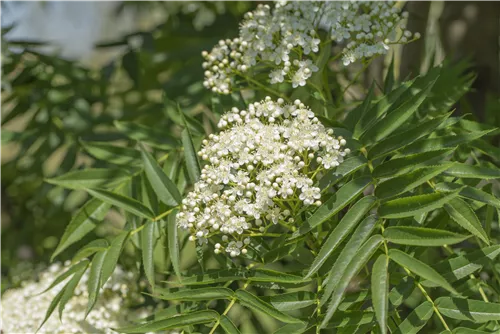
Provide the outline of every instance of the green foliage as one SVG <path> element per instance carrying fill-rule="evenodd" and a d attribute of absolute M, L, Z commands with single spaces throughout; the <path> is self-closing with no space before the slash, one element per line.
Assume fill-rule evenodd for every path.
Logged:
<path fill-rule="evenodd" d="M 214 131 L 220 111 L 246 104 L 270 92 L 249 89 L 251 94 L 235 94 L 214 99 L 200 87 L 201 67 L 196 53 L 224 35 L 221 25 L 196 34 L 184 18 L 144 34 L 170 59 L 160 64 L 145 61 L 155 54 L 143 49 L 128 49 L 119 61 L 113 61 L 106 70 L 115 71 L 116 66 L 132 83 L 115 97 L 104 93 L 108 76 L 103 68 L 97 80 L 87 71 L 64 62 L 55 67 L 54 59 L 29 51 L 24 52 L 37 60 L 27 63 L 12 83 L 14 106 L 2 121 L 7 124 L 33 107 L 35 114 L 22 133 L 3 132 L 2 143 L 17 142 L 22 148 L 11 164 L 20 164 L 23 156 L 38 150 L 27 168 L 46 194 L 57 191 L 61 197 L 81 196 L 76 205 L 70 206 L 73 218 L 64 215 L 65 226 L 52 250 L 52 258 L 73 259 L 71 267 L 48 288 L 69 279 L 48 310 L 47 318 L 57 307 L 61 313 L 85 271 L 89 270 L 87 315 L 92 309 L 102 288 L 119 263 L 137 272 L 150 284 L 145 289 L 148 304 L 163 307 L 153 316 L 115 331 L 126 333 L 143 333 L 182 328 L 186 333 L 240 333 L 251 327 L 258 332 L 293 333 L 323 332 L 354 333 L 404 333 L 465 332 L 461 327 L 480 332 L 498 332 L 500 319 L 499 212 L 498 181 L 500 172 L 497 149 L 487 142 L 498 129 L 455 116 L 449 110 L 470 87 L 474 75 L 462 75 L 464 64 L 442 66 L 407 82 L 397 83 L 392 60 L 383 86 L 384 94 L 378 97 L 373 83 L 365 101 L 341 116 L 326 102 L 315 112 L 345 138 L 352 151 L 340 166 L 321 175 L 322 205 L 311 210 L 298 209 L 291 227 L 278 224 L 255 236 L 259 246 L 252 245 L 247 254 L 235 259 L 205 251 L 204 245 L 193 245 L 176 225 L 176 215 L 185 196 L 200 177 L 202 167 L 196 153 L 204 136 Z M 141 93 L 137 105 L 126 104 L 122 115 L 115 117 L 105 111 L 94 119 L 89 103 L 96 99 L 107 103 L 131 93 Z M 41 81 L 36 67 L 62 69 L 70 84 L 30 91 L 34 74 Z M 40 167 L 51 152 L 66 145 L 64 163 L 47 176 Z M 303 102 L 312 105 L 327 87 L 305 87 Z M 169 82 L 146 79 L 161 70 L 169 72 Z M 61 115 L 63 109 L 81 122 L 78 128 Z M 161 91 L 161 102 L 148 100 L 146 92 Z M 75 166 L 76 155 L 89 158 L 90 164 Z M 287 87 L 279 87 L 280 95 L 291 95 Z M 329 71 L 325 65 L 320 69 L 328 81 Z M 18 67 L 11 63 L 5 69 L 8 74 Z M 85 90 L 77 91 L 81 79 L 86 82 Z M 94 131 L 95 124 L 103 125 L 104 133 Z M 26 102 L 26 94 L 37 101 L 31 105 Z M 114 44 L 128 45 L 127 38 Z M 141 114 L 129 111 L 140 106 Z M 115 225 L 109 216 L 120 217 Z M 183 71 L 192 64 L 195 71 Z M 16 61 L 21 62 L 21 55 L 14 55 Z M 104 225 L 113 227 L 98 231 Z"/>

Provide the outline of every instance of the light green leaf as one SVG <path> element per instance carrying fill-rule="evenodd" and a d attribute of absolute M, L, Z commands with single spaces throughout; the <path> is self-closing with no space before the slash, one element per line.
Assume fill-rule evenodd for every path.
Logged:
<path fill-rule="evenodd" d="M 329 322 L 324 328 L 328 329 L 333 328 L 339 328 L 339 333 L 341 329 L 348 330 L 348 328 L 356 328 L 353 326 L 360 326 L 360 325 L 372 323 L 375 315 L 374 312 L 366 311 L 350 311 L 348 312 L 336 312 Z"/>
<path fill-rule="evenodd" d="M 400 334 L 415 334 L 419 332 L 421 328 L 425 326 L 433 314 L 434 311 L 432 303 L 428 301 L 425 301 L 414 309 L 400 325 L 395 333 Z"/>
<path fill-rule="evenodd" d="M 325 316 L 320 327 L 325 329 L 333 315 L 337 310 L 348 286 L 352 279 L 369 260 L 383 241 L 383 239 L 379 234 L 372 237 L 365 243 L 359 249 L 354 258 L 350 261 L 333 293 L 330 303 L 328 306 Z"/>
<path fill-rule="evenodd" d="M 187 127 L 182 132 L 182 141 L 184 148 L 184 157 L 185 157 L 188 175 L 192 183 L 198 182 L 200 176 L 201 170 L 197 155 L 192 139 L 191 135 Z"/>
<path fill-rule="evenodd" d="M 465 186 L 461 184 L 442 182 L 444 183 L 439 183 L 435 185 L 436 190 L 443 192 L 451 192 L 460 189 L 459 196 L 476 201 L 478 201 L 490 205 L 494 207 L 500 208 L 500 199 L 497 198 L 479 189 L 468 186 Z"/>
<path fill-rule="evenodd" d="M 109 244 L 106 239 L 97 239 L 90 242 L 85 246 L 79 250 L 72 260 L 72 263 L 75 263 L 83 259 L 88 257 L 93 254 L 99 251 L 104 250 L 108 248 Z"/>
<path fill-rule="evenodd" d="M 451 149 L 443 149 L 445 150 L 440 150 L 415 154 L 406 156 L 401 158 L 392 159 L 378 166 L 373 170 L 372 175 L 374 178 L 378 178 L 393 177 L 401 174 L 405 174 L 409 171 L 415 170 L 415 169 L 429 165 L 429 164 L 437 162 L 437 160 L 441 160 L 446 155 L 450 154 L 453 150 Z"/>
<path fill-rule="evenodd" d="M 459 198 L 454 198 L 443 206 L 453 220 L 462 227 L 488 244 L 489 244 L 489 240 L 487 235 L 482 226 L 481 223 L 472 209 L 465 201 Z"/>
<path fill-rule="evenodd" d="M 156 243 L 155 231 L 157 222 L 148 221 L 145 225 L 141 232 L 141 238 L 142 260 L 145 274 L 154 291 L 155 283 L 155 279 L 154 256 L 154 250 Z"/>
<path fill-rule="evenodd" d="M 113 187 L 131 179 L 132 176 L 130 172 L 122 169 L 89 168 L 82 170 L 72 171 L 60 176 L 46 180 L 46 182 L 59 186 L 71 189 L 100 188 L 98 187 Z"/>
<path fill-rule="evenodd" d="M 376 85 L 374 81 L 369 89 L 367 94 L 362 103 L 348 113 L 343 123 L 347 126 L 346 127 L 354 133 L 354 132 L 358 133 L 355 128 L 359 122 L 368 111 L 372 105 L 372 103 L 374 96 L 374 92 Z"/>
<path fill-rule="evenodd" d="M 419 246 L 425 247 L 432 246 L 440 246 L 456 244 L 465 240 L 472 236 L 468 235 L 462 235 L 444 230 L 418 227 L 395 226 L 385 229 L 383 236 L 388 241 L 397 244 Z"/>
<path fill-rule="evenodd" d="M 270 302 L 277 310 L 282 311 L 291 311 L 307 307 L 316 303 L 316 296 L 314 293 L 307 291 L 298 291 L 294 292 L 279 294 L 270 297 Z"/>
<path fill-rule="evenodd" d="M 373 307 L 375 312 L 376 317 L 380 327 L 381 333 L 384 334 L 387 332 L 388 301 L 389 285 L 389 277 L 388 268 L 389 258 L 384 254 L 378 257 L 373 266 L 372 270 L 371 283 Z"/>
<path fill-rule="evenodd" d="M 326 221 L 345 207 L 362 193 L 363 190 L 369 185 L 372 180 L 370 176 L 365 176 L 353 180 L 341 187 L 331 198 L 321 205 L 307 221 L 303 223 L 300 227 L 292 236 L 292 238 L 296 238 L 307 233 L 313 229 Z"/>
<path fill-rule="evenodd" d="M 220 319 L 220 324 L 223 329 L 224 329 L 225 333 L 230 334 L 239 334 L 240 332 L 231 320 L 225 315 L 221 315 L 219 321 Z"/>
<path fill-rule="evenodd" d="M 439 262 L 433 268 L 437 271 L 450 283 L 462 279 L 479 270 L 485 265 L 496 258 L 500 253 L 500 245 L 486 247 L 476 251 Z M 421 284 L 428 287 L 434 287 L 438 285 L 430 281 L 422 281 Z"/>
<path fill-rule="evenodd" d="M 434 302 L 440 312 L 445 316 L 453 319 L 462 320 L 466 320 L 474 322 L 482 323 L 490 321 L 496 321 L 500 320 L 500 304 L 469 299 L 463 299 L 447 297 L 440 297 Z"/>
<path fill-rule="evenodd" d="M 183 279 L 182 278 L 180 269 L 179 250 L 179 243 L 178 236 L 177 231 L 178 233 L 176 221 L 177 210 L 175 210 L 167 217 L 167 239 L 169 256 L 172 264 L 173 269 L 179 280 Z"/>
<path fill-rule="evenodd" d="M 475 166 L 464 164 L 456 163 L 446 171 L 446 174 L 452 176 L 460 178 L 468 178 L 489 179 L 493 179 L 500 178 L 500 169 L 496 169 L 479 166 Z"/>
<path fill-rule="evenodd" d="M 154 219 L 154 214 L 149 208 L 145 206 L 141 203 L 134 199 L 103 189 L 85 189 L 89 194 L 105 202 L 123 209 L 140 217 L 148 219 Z"/>
<path fill-rule="evenodd" d="M 450 168 L 454 164 L 445 164 L 441 165 L 421 168 L 409 173 L 392 178 L 377 185 L 375 191 L 375 195 L 379 198 L 383 198 L 392 197 L 407 192 L 428 181 Z"/>
<path fill-rule="evenodd" d="M 305 333 L 308 326 L 306 323 L 291 323 L 279 328 L 279 329 L 274 332 L 274 334 L 301 334 Z"/>
<path fill-rule="evenodd" d="M 180 204 L 182 200 L 182 198 L 175 184 L 167 176 L 160 167 L 152 156 L 141 146 L 141 154 L 143 162 L 146 175 L 152 187 L 160 200 L 164 203 L 170 206 L 174 206 Z"/>
<path fill-rule="evenodd" d="M 458 195 L 458 191 L 446 194 L 440 193 L 436 193 L 399 198 L 394 200 L 388 201 L 381 205 L 379 209 L 380 217 L 389 219 L 396 218 L 412 217 L 419 214 L 440 208 Z"/>
<path fill-rule="evenodd" d="M 453 293 L 458 294 L 445 278 L 436 271 L 426 264 L 419 260 L 399 250 L 395 249 L 389 249 L 389 256 L 393 261 L 406 268 L 415 274 L 423 278 L 431 281 L 437 284 L 447 290 Z"/>
<path fill-rule="evenodd" d="M 235 294 L 237 299 L 240 304 L 253 310 L 259 311 L 272 317 L 280 321 L 287 323 L 299 323 L 303 321 L 292 317 L 275 309 L 273 306 L 265 302 L 256 296 L 244 290 L 237 290 Z"/>
<path fill-rule="evenodd" d="M 374 196 L 365 196 L 353 205 L 328 237 L 322 246 L 318 254 L 315 258 L 306 276 L 304 277 L 308 278 L 312 276 L 324 263 L 350 232 L 373 206 L 377 200 Z"/>
<path fill-rule="evenodd" d="M 45 314 L 44 320 L 42 322 L 36 331 L 37 332 L 40 330 L 52 314 L 55 309 L 61 300 L 62 297 L 65 291 L 63 288 L 53 299 L 50 304 Z"/>
<path fill-rule="evenodd" d="M 491 334 L 491 332 L 487 332 L 485 331 L 468 328 L 462 327 L 458 327 L 453 330 L 453 334 Z"/>
<path fill-rule="evenodd" d="M 102 220 L 108 212 L 111 206 L 97 199 L 91 199 L 82 206 L 75 215 L 67 226 L 63 235 L 60 240 L 58 245 L 51 258 L 52 262 L 56 256 L 73 244 L 81 239 L 96 227 L 96 224 Z"/>
<path fill-rule="evenodd" d="M 178 146 L 178 141 L 167 133 L 164 129 L 160 129 L 146 126 L 135 122 L 129 122 L 115 121 L 115 126 L 128 137 L 137 141 L 146 143 L 149 145 L 159 149 L 165 150 L 169 150 Z"/>
<path fill-rule="evenodd" d="M 84 319 L 86 318 L 94 306 L 98 296 L 101 285 L 101 280 L 104 262 L 107 250 L 101 250 L 96 253 L 92 260 L 90 268 L 89 277 L 87 282 L 88 290 L 89 295 L 87 308 Z"/>
<path fill-rule="evenodd" d="M 388 136 L 402 125 L 413 115 L 423 102 L 429 93 L 436 80 L 433 80 L 420 92 L 408 99 L 395 110 L 390 113 L 385 117 L 378 121 L 376 124 L 360 137 L 360 141 L 367 144 L 378 142 Z"/>
<path fill-rule="evenodd" d="M 452 148 L 457 146 L 461 144 L 467 143 L 482 137 L 491 132 L 491 130 L 485 130 L 487 131 L 476 132 L 464 134 L 452 135 L 419 140 L 407 146 L 400 151 L 401 155 L 406 155 L 418 153 L 438 150 L 448 148 Z"/>
<path fill-rule="evenodd" d="M 131 148 L 120 146 L 110 145 L 105 143 L 99 142 L 82 142 L 81 143 L 85 150 L 91 155 L 97 159 L 119 165 L 124 165 L 128 166 L 133 165 L 137 165 L 140 160 L 140 153 L 136 150 Z"/>
<path fill-rule="evenodd" d="M 204 324 L 214 322 L 218 320 L 219 316 L 217 312 L 210 310 L 205 310 L 184 314 L 178 315 L 167 319 L 149 322 L 145 324 L 140 324 L 122 328 L 116 329 L 117 332 L 124 333 L 139 333 L 156 332 L 164 330 L 172 329 L 176 329 L 188 326 L 199 324 Z"/>
<path fill-rule="evenodd" d="M 324 305 L 328 300 L 333 292 L 341 282 L 340 281 L 344 273 L 352 260 L 356 255 L 358 250 L 369 237 L 375 228 L 378 219 L 374 216 L 369 216 L 363 220 L 356 229 L 351 237 L 343 249 L 330 271 L 325 284 L 326 286 L 322 297 L 320 301 L 320 305 Z"/>
<path fill-rule="evenodd" d="M 123 231 L 114 238 L 111 243 L 106 253 L 103 264 L 101 278 L 100 283 L 102 287 L 112 275 L 115 269 L 117 264 L 124 245 L 130 235 L 130 231 Z"/>
<path fill-rule="evenodd" d="M 160 292 L 160 295 L 154 295 L 152 296 L 163 300 L 179 300 L 184 302 L 191 301 L 199 301 L 217 299 L 231 299 L 234 295 L 233 291 L 227 288 L 219 287 L 208 287 L 206 288 L 192 289 L 173 292 L 157 288 L 156 292 Z"/>
<path fill-rule="evenodd" d="M 59 310 L 59 318 L 62 319 L 62 314 L 66 304 L 73 297 L 74 293 L 75 290 L 83 275 L 87 269 L 87 264 L 86 266 L 82 266 L 78 271 L 76 271 L 72 278 L 71 278 L 63 289 L 63 293 L 60 300 L 59 305 L 58 312 Z"/>
<path fill-rule="evenodd" d="M 368 153 L 369 158 L 373 160 L 374 159 L 385 155 L 409 145 L 432 132 L 452 114 L 450 112 L 444 116 L 425 121 L 404 132 L 395 134 L 379 142 L 372 146 Z"/>

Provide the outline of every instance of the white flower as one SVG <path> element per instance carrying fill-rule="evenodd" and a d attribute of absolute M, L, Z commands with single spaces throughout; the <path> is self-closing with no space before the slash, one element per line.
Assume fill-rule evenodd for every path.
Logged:
<path fill-rule="evenodd" d="M 248 110 L 233 109 L 222 116 L 218 125 L 221 130 L 218 134 L 211 134 L 208 140 L 204 140 L 202 148 L 197 154 L 208 164 L 201 171 L 200 180 L 182 202 L 182 207 L 177 216 L 177 227 L 190 231 L 190 240 L 204 243 L 212 241 L 216 245 L 215 250 L 217 254 L 225 250 L 231 257 L 246 253 L 252 234 L 265 232 L 270 227 L 281 222 L 292 222 L 297 208 L 314 204 L 319 206 L 321 196 L 319 188 L 315 187 L 313 178 L 320 169 L 328 169 L 339 165 L 349 150 L 342 147 L 347 143 L 342 137 L 334 138 L 332 129 L 326 129 L 315 116 L 313 112 L 298 100 L 291 104 L 285 104 L 281 98 L 276 102 L 267 97 L 264 101 L 249 104 Z M 312 63 L 306 61 L 298 66 L 314 68 Z"/>
<path fill-rule="evenodd" d="M 320 47 L 319 30 L 326 30 L 334 42 L 345 44 L 343 62 L 346 66 L 357 60 L 386 53 L 390 44 L 406 43 L 411 40 L 412 33 L 403 29 L 402 21 L 407 17 L 406 13 L 401 13 L 393 2 L 377 1 L 356 2 L 340 1 L 278 1 L 272 9 L 269 5 L 259 5 L 255 11 L 246 13 L 240 28 L 239 37 L 232 40 L 222 40 L 209 52 L 203 51 L 205 75 L 204 86 L 217 93 L 228 94 L 231 90 L 235 76 L 243 75 L 259 62 L 269 64 L 271 68 L 269 75 L 271 85 L 287 81 L 292 83 L 293 87 L 303 86 L 317 68 L 308 57 L 311 53 L 319 53 Z M 416 39 L 420 35 L 414 34 L 412 38 Z M 400 40 L 395 37 L 401 35 Z"/>
<path fill-rule="evenodd" d="M 125 272 L 118 266 L 114 273 L 101 290 L 94 308 L 84 321 L 88 300 L 87 280 L 89 270 L 83 275 L 75 290 L 74 295 L 68 302 L 63 313 L 62 321 L 60 321 L 56 310 L 50 317 L 38 333 L 75 333 L 90 332 L 115 333 L 110 329 L 128 325 L 126 308 L 128 300 L 142 298 L 134 288 L 136 284 L 131 273 Z M 37 295 L 46 289 L 66 268 L 58 264 L 54 264 L 41 274 L 38 281 L 26 281 L 21 288 L 8 290 L 2 295 L 2 330 L 6 333 L 34 333 L 44 320 L 46 312 L 51 302 L 66 284 L 69 278 L 60 283 L 50 290 L 42 294 Z"/>

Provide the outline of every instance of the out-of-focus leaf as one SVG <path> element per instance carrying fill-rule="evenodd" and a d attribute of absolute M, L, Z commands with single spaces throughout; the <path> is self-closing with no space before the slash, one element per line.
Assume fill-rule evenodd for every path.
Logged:
<path fill-rule="evenodd" d="M 153 147 L 164 150 L 169 150 L 178 146 L 178 141 L 167 133 L 166 131 L 161 129 L 149 127 L 136 123 L 115 121 L 115 126 L 122 132 L 130 138 L 140 142 L 143 142 Z"/>
<path fill-rule="evenodd" d="M 131 179 L 132 176 L 130 172 L 120 169 L 89 168 L 83 170 L 73 171 L 57 177 L 45 180 L 47 182 L 59 186 L 72 189 L 96 188 L 103 187 L 112 187 Z"/>
<path fill-rule="evenodd" d="M 224 329 L 225 333 L 230 334 L 239 334 L 240 332 L 231 320 L 225 315 L 221 315 L 219 321 L 220 319 L 220 324 L 223 329 Z"/>
<path fill-rule="evenodd" d="M 97 159 L 119 165 L 137 165 L 141 159 L 140 154 L 137 150 L 130 148 L 120 146 L 110 145 L 105 143 L 99 142 L 81 142 L 85 150 L 91 155 Z"/>

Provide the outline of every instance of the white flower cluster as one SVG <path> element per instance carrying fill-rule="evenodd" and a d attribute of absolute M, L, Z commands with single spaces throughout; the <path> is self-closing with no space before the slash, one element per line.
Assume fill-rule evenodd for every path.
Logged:
<path fill-rule="evenodd" d="M 88 276 L 88 270 L 83 276 L 75 291 L 74 297 L 67 303 L 63 314 L 62 321 L 60 321 L 56 309 L 38 333 L 115 333 L 109 328 L 117 328 L 127 324 L 126 314 L 123 310 L 126 306 L 126 300 L 143 298 L 133 289 L 136 285 L 132 273 L 128 273 L 117 267 L 114 273 L 104 286 L 93 309 L 84 321 L 84 317 L 88 300 L 87 284 Z M 8 290 L 2 295 L 2 331 L 7 334 L 14 333 L 35 333 L 45 317 L 46 312 L 51 302 L 66 283 L 68 279 L 59 284 L 49 291 L 37 296 L 40 292 L 44 291 L 65 268 L 59 264 L 54 264 L 41 274 L 38 281 L 26 281 L 21 288 Z"/>
<path fill-rule="evenodd" d="M 246 13 L 240 29 L 240 36 L 232 40 L 221 40 L 209 53 L 205 50 L 202 54 L 205 59 L 203 66 L 205 70 L 205 87 L 217 93 L 229 94 L 236 76 L 245 76 L 245 72 L 259 64 L 266 64 L 273 68 L 269 75 L 271 83 L 291 82 L 293 87 L 304 86 L 306 82 L 318 69 L 313 62 L 316 57 L 312 54 L 318 53 L 321 41 L 318 33 L 319 29 L 326 30 L 333 41 L 347 45 L 343 51 L 343 62 L 346 66 L 359 59 L 386 53 L 390 44 L 405 43 L 419 36 L 406 30 L 402 22 L 408 13 L 402 13 L 391 1 L 369 1 L 365 2 L 335 1 L 282 1 L 275 4 L 273 11 L 268 5 L 259 5 L 256 10 Z M 403 33 L 398 38 L 398 29 Z"/>
<path fill-rule="evenodd" d="M 298 100 L 291 104 L 285 104 L 281 98 L 276 102 L 268 97 L 263 101 L 250 104 L 248 110 L 239 110 L 235 108 L 223 115 L 218 125 L 222 131 L 217 134 L 211 134 L 208 140 L 204 140 L 202 149 L 198 153 L 208 164 L 203 168 L 200 180 L 182 202 L 182 209 L 177 215 L 178 227 L 191 231 L 190 241 L 198 240 L 199 244 L 207 243 L 209 238 L 215 242 L 215 254 L 225 250 L 232 257 L 247 253 L 246 247 L 251 241 L 250 237 L 256 233 L 265 233 L 267 229 L 275 224 L 293 223 L 293 217 L 302 206 L 321 205 L 320 189 L 314 186 L 316 175 L 323 170 L 333 168 L 343 162 L 343 157 L 349 153 L 345 139 L 333 136 L 333 130 L 325 128 L 311 110 Z"/>

